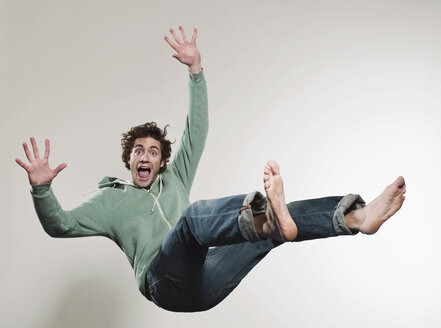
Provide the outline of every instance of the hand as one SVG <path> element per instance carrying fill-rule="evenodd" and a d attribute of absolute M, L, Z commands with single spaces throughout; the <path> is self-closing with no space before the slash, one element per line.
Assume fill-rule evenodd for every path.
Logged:
<path fill-rule="evenodd" d="M 201 71 L 201 57 L 198 49 L 196 45 L 197 29 L 195 28 L 192 38 L 190 42 L 187 39 L 183 29 L 180 25 L 179 29 L 183 38 L 181 40 L 172 28 L 170 32 L 176 42 L 171 41 L 167 36 L 164 37 L 165 41 L 178 53 L 172 56 L 189 67 L 191 73 L 196 74 Z"/>
<path fill-rule="evenodd" d="M 66 162 L 59 165 L 53 170 L 49 168 L 48 159 L 50 151 L 50 143 L 48 139 L 45 140 L 45 150 L 43 159 L 39 158 L 39 151 L 34 137 L 30 137 L 30 141 L 32 145 L 34 156 L 34 160 L 32 157 L 27 144 L 23 142 L 23 148 L 27 158 L 31 164 L 27 165 L 19 159 L 17 158 L 14 160 L 22 167 L 27 171 L 30 184 L 32 185 L 48 183 L 52 181 L 57 175 L 57 174 L 67 166 Z"/>

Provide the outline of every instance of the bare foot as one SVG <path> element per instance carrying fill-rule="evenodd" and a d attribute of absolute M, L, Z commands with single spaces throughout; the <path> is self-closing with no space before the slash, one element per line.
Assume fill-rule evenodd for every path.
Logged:
<path fill-rule="evenodd" d="M 365 234 L 373 234 L 377 232 L 383 223 L 397 212 L 401 207 L 405 198 L 406 186 L 404 178 L 400 176 L 390 185 L 386 187 L 384 191 L 370 203 L 364 207 L 353 212 L 357 223 L 359 231 Z"/>
<path fill-rule="evenodd" d="M 263 232 L 267 237 L 281 241 L 293 241 L 297 236 L 297 228 L 295 223 L 291 217 L 286 204 L 282 179 L 280 175 L 280 169 L 278 164 L 274 161 L 269 161 L 266 165 L 264 171 L 264 186 L 268 201 L 267 205 L 266 216 L 267 220 L 263 225 Z"/>

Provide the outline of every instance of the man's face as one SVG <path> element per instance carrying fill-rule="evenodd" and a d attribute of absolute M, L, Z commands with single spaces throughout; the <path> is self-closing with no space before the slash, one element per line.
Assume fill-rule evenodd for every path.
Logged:
<path fill-rule="evenodd" d="M 159 173 L 159 171 L 165 164 L 161 157 L 161 145 L 159 141 L 151 137 L 136 138 L 129 160 L 129 164 L 133 182 L 136 185 L 143 188 L 149 189 L 156 179 Z"/>

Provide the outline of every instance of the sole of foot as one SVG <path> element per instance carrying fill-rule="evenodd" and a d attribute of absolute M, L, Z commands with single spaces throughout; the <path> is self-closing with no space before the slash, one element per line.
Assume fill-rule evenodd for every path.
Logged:
<path fill-rule="evenodd" d="M 280 168 L 277 162 L 273 161 L 269 161 L 266 165 L 264 171 L 264 187 L 268 201 L 266 215 L 267 221 L 263 226 L 263 233 L 270 238 L 282 241 L 293 241 L 297 236 L 297 227 L 290 214 L 287 207 L 284 193 L 283 182 L 280 172 Z"/>

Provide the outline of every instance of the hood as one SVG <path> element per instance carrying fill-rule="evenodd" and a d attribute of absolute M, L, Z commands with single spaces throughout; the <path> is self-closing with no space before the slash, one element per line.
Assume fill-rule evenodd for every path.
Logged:
<path fill-rule="evenodd" d="M 136 186 L 130 182 L 118 178 L 106 176 L 99 182 L 98 183 L 98 187 L 100 188 L 109 187 L 113 187 L 117 185 L 121 185 L 122 184 Z"/>
<path fill-rule="evenodd" d="M 99 183 L 98 181 L 98 186 L 101 190 L 101 188 L 109 187 L 113 188 L 118 186 L 119 185 L 129 185 L 136 188 L 143 189 L 129 181 L 114 177 L 105 176 Z M 158 199 L 161 194 L 163 187 L 162 174 L 159 174 L 157 179 L 155 181 L 152 186 L 148 191 L 146 192 L 151 193 L 153 189 L 157 195 Z"/>
<path fill-rule="evenodd" d="M 136 188 L 141 188 L 134 184 L 125 180 L 113 177 L 105 176 L 98 184 L 99 189 L 107 187 L 115 188 L 118 185 L 128 185 L 132 186 Z M 147 190 L 148 194 L 150 194 L 152 198 L 153 196 L 154 201 L 153 206 L 151 210 L 151 213 L 153 213 L 156 206 L 159 205 L 159 199 L 161 195 L 163 187 L 162 174 L 159 174 L 157 179 L 153 184 L 153 186 L 158 185 L 159 191 L 157 195 L 158 196 L 153 195 L 150 190 Z M 170 229 L 171 227 L 167 220 L 166 222 L 168 225 Z M 162 210 L 160 209 L 162 216 Z M 159 183 L 157 183 L 158 181 L 159 179 Z"/>

